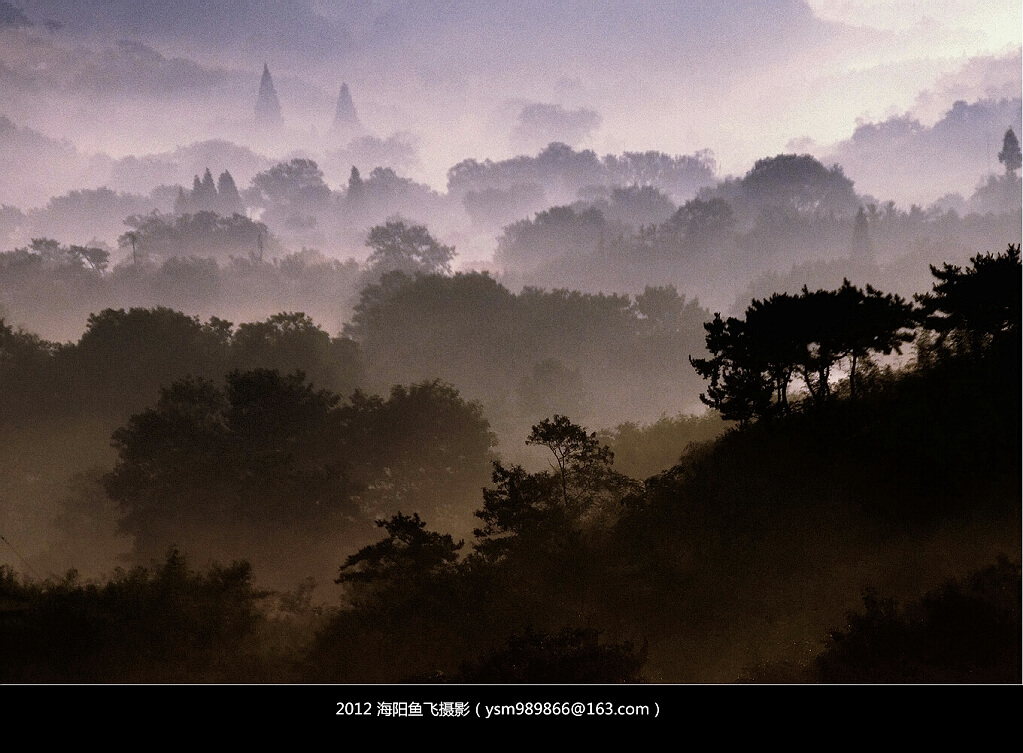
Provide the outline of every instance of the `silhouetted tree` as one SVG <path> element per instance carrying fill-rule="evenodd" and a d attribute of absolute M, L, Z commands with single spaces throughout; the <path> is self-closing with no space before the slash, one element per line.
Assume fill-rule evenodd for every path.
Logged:
<path fill-rule="evenodd" d="M 1023 153 L 1021 150 L 1019 140 L 1014 132 L 1011 128 L 1006 131 L 1003 141 L 1003 146 L 998 155 L 998 159 L 1005 167 L 1007 176 L 1011 177 L 1015 177 L 1015 173 L 1023 164 Z"/>
<path fill-rule="evenodd" d="M 31 268 L 38 272 L 62 276 L 80 276 L 84 272 L 86 277 L 93 275 L 101 275 L 106 270 L 110 252 L 100 246 L 64 245 L 55 239 L 42 237 L 32 239 L 28 247 L 18 248 L 13 251 L 0 255 L 0 272 L 13 272 L 17 269 L 26 272 Z"/>
<path fill-rule="evenodd" d="M 264 321 L 239 324 L 231 339 L 231 362 L 234 367 L 243 370 L 258 368 L 276 369 L 284 373 L 299 369 L 316 385 L 344 395 L 359 387 L 363 379 L 356 344 L 348 338 L 333 338 L 303 312 L 281 312 Z"/>
<path fill-rule="evenodd" d="M 215 207 L 217 198 L 217 191 L 213 176 L 208 166 L 205 171 L 199 187 L 199 194 L 193 197 L 198 199 L 205 208 L 212 209 Z"/>
<path fill-rule="evenodd" d="M 495 258 L 506 264 L 522 268 L 534 267 L 548 263 L 559 256 L 592 253 L 598 246 L 606 225 L 604 217 L 600 210 L 594 207 L 576 209 L 570 206 L 557 206 L 538 213 L 533 220 L 521 220 L 505 227 L 502 235 L 499 239 Z"/>
<path fill-rule="evenodd" d="M 706 348 L 713 356 L 707 359 L 690 357 L 690 363 L 700 376 L 710 381 L 706 391 L 700 395 L 700 400 L 720 413 L 724 419 L 738 421 L 741 425 L 768 414 L 772 404 L 772 396 L 777 395 L 779 402 L 785 406 L 788 381 L 793 367 L 786 359 L 774 385 L 764 376 L 769 366 L 757 354 L 756 345 L 747 333 L 745 323 L 737 318 L 722 319 L 720 313 L 715 313 L 713 320 L 706 323 Z"/>
<path fill-rule="evenodd" d="M 166 258 L 152 277 L 153 290 L 161 299 L 178 301 L 183 306 L 210 305 L 219 298 L 221 291 L 221 271 L 215 259 L 188 255 L 190 256 L 173 256 Z"/>
<path fill-rule="evenodd" d="M 201 211 L 195 214 L 163 215 L 157 212 L 146 215 L 134 215 L 127 218 L 124 223 L 132 228 L 133 236 L 125 234 L 120 237 L 129 243 L 132 238 L 140 255 L 161 257 L 190 256 L 209 258 L 223 258 L 237 255 L 245 257 L 255 255 L 261 238 L 264 246 L 272 250 L 279 249 L 279 243 L 263 223 L 255 222 L 240 213 L 225 217 L 211 211 Z"/>
<path fill-rule="evenodd" d="M 230 215 L 236 213 L 242 212 L 244 209 L 243 201 L 234 180 L 229 171 L 226 170 L 219 176 L 217 184 L 218 204 L 218 211 L 222 214 Z"/>
<path fill-rule="evenodd" d="M 106 415 L 124 415 L 142 408 L 157 397 L 160 386 L 189 374 L 210 375 L 218 373 L 223 366 L 229 334 L 214 321 L 204 324 L 198 319 L 166 308 L 145 309 L 134 308 L 127 310 L 106 309 L 89 317 L 86 330 L 75 347 L 62 350 L 59 357 L 63 372 L 72 378 L 78 404 L 101 411 Z"/>
<path fill-rule="evenodd" d="M 331 193 L 316 162 L 308 159 L 297 158 L 285 163 L 280 163 L 254 176 L 252 180 L 252 187 L 246 195 L 251 203 L 266 208 L 265 220 L 277 227 L 289 227 L 293 229 L 308 229 L 314 226 L 330 205 Z"/>
<path fill-rule="evenodd" d="M 545 447 L 553 454 L 552 470 L 529 474 L 519 466 L 505 467 L 499 462 L 494 462 L 493 489 L 485 489 L 483 507 L 474 514 L 486 524 L 474 532 L 478 540 L 474 549 L 488 559 L 497 559 L 516 547 L 570 548 L 580 532 L 606 527 L 612 521 L 623 498 L 637 488 L 636 482 L 613 470 L 613 453 L 599 442 L 595 433 L 590 433 L 564 416 L 557 415 L 534 426 L 526 443 Z"/>
<path fill-rule="evenodd" d="M 870 235 L 868 218 L 865 209 L 861 206 L 858 211 L 854 221 L 853 233 L 851 244 L 851 255 L 853 259 L 862 260 L 868 260 L 873 258 L 874 253 Z"/>
<path fill-rule="evenodd" d="M 453 386 L 435 379 L 406 386 L 395 385 L 387 398 L 356 391 L 338 411 L 338 420 L 351 473 L 360 484 L 359 498 L 365 513 L 375 516 L 393 515 L 397 510 L 414 508 L 448 528 L 465 526 L 480 488 L 486 481 L 496 440 L 479 403 L 464 400 Z"/>
<path fill-rule="evenodd" d="M 118 238 L 118 244 L 120 248 L 125 248 L 130 247 L 132 252 L 132 263 L 136 265 L 139 261 L 137 247 L 142 235 L 136 230 L 131 230 L 121 234 Z"/>
<path fill-rule="evenodd" d="M 613 454 L 610 449 L 600 444 L 595 432 L 589 434 L 581 427 L 571 422 L 566 416 L 556 415 L 552 418 L 545 419 L 533 427 L 526 441 L 526 445 L 537 445 L 546 447 L 554 457 L 553 467 L 560 481 L 564 507 L 569 510 L 570 504 L 568 489 L 570 475 L 575 486 L 579 484 L 579 477 L 594 466 L 610 467 L 613 461 Z"/>
<path fill-rule="evenodd" d="M 721 412 L 724 418 L 744 423 L 779 412 L 789 413 L 788 391 L 794 373 L 801 376 L 811 398 L 818 403 L 824 403 L 832 393 L 830 382 L 832 370 L 841 360 L 848 358 L 850 363 L 850 392 L 855 398 L 858 363 L 871 352 L 889 354 L 913 338 L 909 331 L 914 323 L 912 306 L 898 296 L 883 294 L 868 285 L 866 293 L 845 280 L 838 290 L 809 291 L 805 286 L 799 296 L 776 294 L 767 299 L 752 301 L 743 320 L 731 317 L 725 321 L 716 313 L 714 320 L 705 324 L 707 349 L 711 358 L 689 358 L 692 365 L 710 384 L 700 400 Z"/>
<path fill-rule="evenodd" d="M 346 197 L 349 202 L 356 203 L 362 200 L 364 185 L 359 171 L 356 166 L 352 166 L 348 182 L 348 189 Z"/>
<path fill-rule="evenodd" d="M 356 585 L 355 596 L 364 596 L 373 592 L 387 594 L 388 590 L 399 587 L 405 590 L 414 590 L 439 575 L 453 573 L 463 541 L 456 543 L 450 535 L 433 532 L 426 529 L 426 524 L 416 512 L 410 516 L 399 512 L 389 518 L 376 521 L 376 525 L 387 532 L 387 538 L 361 549 L 355 554 L 349 556 L 341 567 L 335 583 Z"/>
<path fill-rule="evenodd" d="M 894 598 L 881 598 L 874 589 L 865 591 L 863 611 L 848 613 L 846 628 L 832 632 L 823 653 L 816 659 L 813 668 L 821 682 L 921 683 L 1020 683 L 1020 566 L 1002 556 L 998 562 L 961 581 L 951 581 L 915 602 L 901 608 Z"/>
<path fill-rule="evenodd" d="M 229 542 L 241 539 L 241 546 L 262 554 L 272 547 L 275 536 L 290 528 L 318 532 L 341 530 L 356 513 L 345 472 L 336 413 L 339 397 L 329 392 L 315 389 L 298 373 L 283 377 L 276 371 L 259 370 L 229 373 L 224 388 L 206 379 L 187 378 L 162 389 L 156 406 L 133 416 L 126 425 L 113 433 L 113 444 L 119 455 L 114 470 L 104 479 L 107 492 L 122 508 L 122 529 L 135 537 L 136 555 L 151 556 L 172 544 L 216 543 L 236 557 L 244 554 Z"/>
<path fill-rule="evenodd" d="M 70 245 L 68 248 L 69 253 L 79 258 L 92 269 L 100 273 L 106 270 L 109 258 L 109 252 L 103 248 L 74 245 Z"/>
<path fill-rule="evenodd" d="M 712 155 L 705 151 L 683 156 L 673 156 L 659 152 L 627 152 L 620 155 L 609 155 L 601 159 L 591 150 L 576 151 L 563 143 L 551 143 L 536 156 L 519 156 L 498 162 L 467 159 L 448 170 L 448 192 L 461 198 L 472 192 L 481 193 L 488 190 L 511 192 L 517 187 L 536 187 L 564 198 L 576 197 L 580 189 L 596 186 L 650 186 L 676 198 L 692 195 L 695 190 L 713 182 L 715 165 Z"/>
<path fill-rule="evenodd" d="M 489 562 L 495 562 L 517 549 L 535 547 L 540 542 L 550 540 L 563 546 L 569 545 L 574 537 L 568 512 L 561 502 L 562 496 L 558 479 L 547 472 L 531 474 L 519 465 L 507 467 L 495 460 L 492 475 L 493 488 L 483 489 L 483 506 L 474 513 L 485 524 L 473 531 L 477 539 L 473 550 Z"/>
<path fill-rule="evenodd" d="M 642 226 L 652 226 L 664 223 L 677 208 L 666 195 L 652 186 L 643 186 L 631 185 L 624 187 L 613 187 L 610 191 L 606 206 L 605 216 L 609 221 L 626 224 L 638 228 Z"/>
<path fill-rule="evenodd" d="M 985 254 L 972 257 L 970 267 L 964 268 L 946 263 L 940 269 L 932 265 L 931 272 L 938 281 L 933 284 L 933 292 L 914 296 L 921 306 L 925 326 L 938 333 L 938 345 L 947 343 L 955 350 L 976 354 L 993 344 L 1018 340 L 1020 332 L 1021 310 L 1021 277 L 1020 246 L 1010 244 L 1005 253 L 997 255 Z"/>
<path fill-rule="evenodd" d="M 323 174 L 315 161 L 297 158 L 285 163 L 280 163 L 269 169 L 254 176 L 251 184 L 260 191 L 265 198 L 274 203 L 296 206 L 325 201 L 330 196 L 330 191 L 323 179 Z"/>
<path fill-rule="evenodd" d="M 449 274 L 451 269 L 450 265 L 455 253 L 453 247 L 442 245 L 432 237 L 425 226 L 419 225 L 408 226 L 403 221 L 389 221 L 383 225 L 372 227 L 366 243 L 373 250 L 367 262 L 370 272 L 379 275 L 387 272 L 398 271 L 411 275 L 420 274 Z"/>
<path fill-rule="evenodd" d="M 119 569 L 103 583 L 85 583 L 73 569 L 60 579 L 37 583 L 18 583 L 9 569 L 0 565 L 0 601 L 4 606 L 0 627 L 0 682 L 93 683 L 262 682 L 273 662 L 256 658 L 260 627 L 266 624 L 261 608 L 267 594 L 253 587 L 251 566 L 246 562 L 236 562 L 226 567 L 214 564 L 204 571 L 193 571 L 179 551 L 172 549 L 148 568 Z"/>
<path fill-rule="evenodd" d="M 283 121 L 281 108 L 267 64 L 265 62 L 255 107 L 255 119 L 257 124 L 263 127 L 279 127 Z"/>
<path fill-rule="evenodd" d="M 731 205 L 723 199 L 714 197 L 708 200 L 696 198 L 690 200 L 677 210 L 664 225 L 672 234 L 677 234 L 686 245 L 700 247 L 725 242 L 735 226 L 735 217 Z"/>
<path fill-rule="evenodd" d="M 901 346 L 914 340 L 913 329 L 916 323 L 916 313 L 912 305 L 897 295 L 882 293 L 868 284 L 865 292 L 853 286 L 846 278 L 841 288 L 834 294 L 839 303 L 840 309 L 838 325 L 841 329 L 837 349 L 840 355 L 849 359 L 849 374 L 850 396 L 855 400 L 857 393 L 857 370 L 859 363 L 871 353 L 890 355 L 893 351 L 901 355 Z"/>
<path fill-rule="evenodd" d="M 59 347 L 19 328 L 15 328 L 0 317 L 0 427 L 8 426 L 15 419 L 37 419 L 60 407 L 56 392 L 57 381 L 54 377 L 55 355 Z"/>
<path fill-rule="evenodd" d="M 837 165 L 827 168 L 811 155 L 782 154 L 775 157 L 757 160 L 753 167 L 742 179 L 739 184 L 745 200 L 757 206 L 775 206 L 802 212 L 853 214 L 858 204 L 852 183 Z"/>

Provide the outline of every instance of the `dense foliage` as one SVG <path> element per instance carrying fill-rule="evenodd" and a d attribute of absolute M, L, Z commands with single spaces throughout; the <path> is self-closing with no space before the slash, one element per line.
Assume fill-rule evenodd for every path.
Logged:
<path fill-rule="evenodd" d="M 743 368 L 763 396 L 756 412 L 728 413 L 732 392 L 722 392 L 722 417 L 739 423 L 720 437 L 712 419 L 668 419 L 596 433 L 558 412 L 535 422 L 524 439 L 525 464 L 492 458 L 493 436 L 479 404 L 465 401 L 454 387 L 432 379 L 392 388 L 388 397 L 357 390 L 348 398 L 309 383 L 303 374 L 247 364 L 219 378 L 192 373 L 160 388 L 158 401 L 131 416 L 113 435 L 117 459 L 104 484 L 142 560 L 173 544 L 273 568 L 294 582 L 314 567 L 329 569 L 340 588 L 340 603 L 315 608 L 306 592 L 256 592 L 248 564 L 191 573 L 177 553 L 151 570 L 120 571 L 102 581 L 21 581 L 5 570 L 0 611 L 6 677 L 30 680 L 297 680 L 321 682 L 633 682 L 638 681 L 1019 682 L 1020 357 L 1019 250 L 1011 245 L 1004 254 L 975 256 L 969 267 L 934 267 L 932 289 L 915 309 L 902 298 L 852 286 L 753 301 L 742 320 L 717 318 L 707 327 L 709 357 L 698 364 L 710 377 Z M 284 315 L 236 328 L 222 321 L 203 323 L 165 311 L 100 314 L 72 353 L 129 351 L 139 325 L 175 336 L 196 364 L 216 352 L 220 364 L 313 358 L 333 343 L 300 315 Z M 563 306 L 570 297 L 528 291 L 516 297 L 484 275 L 398 277 L 370 289 L 356 331 L 363 339 L 402 312 L 392 296 L 449 292 L 470 281 L 498 306 Z M 618 308 L 650 338 L 673 336 L 678 294 L 654 289 L 632 301 L 582 298 L 571 305 Z M 59 362 L 64 350 L 5 325 L 3 367 L 29 389 L 31 369 Z M 898 369 L 874 364 L 870 356 L 903 346 L 916 323 L 917 358 Z M 612 444 L 634 469 L 658 465 L 644 482 L 621 473 Z M 657 461 L 650 442 L 672 445 L 680 457 Z M 475 510 L 476 530 L 450 522 Z M 141 351 L 141 363 L 159 364 L 160 350 Z"/>

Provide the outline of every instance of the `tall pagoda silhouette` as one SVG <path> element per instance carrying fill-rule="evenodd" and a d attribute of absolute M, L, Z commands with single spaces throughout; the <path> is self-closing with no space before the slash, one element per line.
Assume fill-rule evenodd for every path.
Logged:
<path fill-rule="evenodd" d="M 363 131 L 363 127 L 358 117 L 347 83 L 343 83 L 340 90 L 334 117 L 331 128 L 332 132 L 354 133 Z"/>
<path fill-rule="evenodd" d="M 281 108 L 267 64 L 265 62 L 255 108 L 255 117 L 257 125 L 268 126 L 280 126 L 283 122 Z"/>

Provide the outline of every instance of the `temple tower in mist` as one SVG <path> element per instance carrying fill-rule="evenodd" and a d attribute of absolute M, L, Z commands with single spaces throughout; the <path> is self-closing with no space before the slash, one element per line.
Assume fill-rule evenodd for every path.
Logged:
<path fill-rule="evenodd" d="M 358 117 L 347 83 L 343 83 L 340 90 L 334 117 L 331 128 L 333 132 L 353 133 L 362 131 L 363 127 Z"/>
<path fill-rule="evenodd" d="M 267 64 L 265 62 L 255 108 L 255 117 L 257 125 L 270 126 L 278 126 L 282 124 L 283 120 L 281 112 L 281 108 Z"/>

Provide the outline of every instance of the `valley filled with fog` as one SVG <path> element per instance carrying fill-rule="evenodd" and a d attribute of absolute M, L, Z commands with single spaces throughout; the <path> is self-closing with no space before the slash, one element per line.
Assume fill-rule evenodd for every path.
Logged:
<path fill-rule="evenodd" d="M 572 2 L 191 2 L 111 2 L 87 8 L 66 0 L 0 0 L 0 616 L 2 680 L 133 682 L 1019 682 L 1021 166 L 1023 103 L 1018 5 L 947 3 L 617 1 L 595 10 Z"/>

